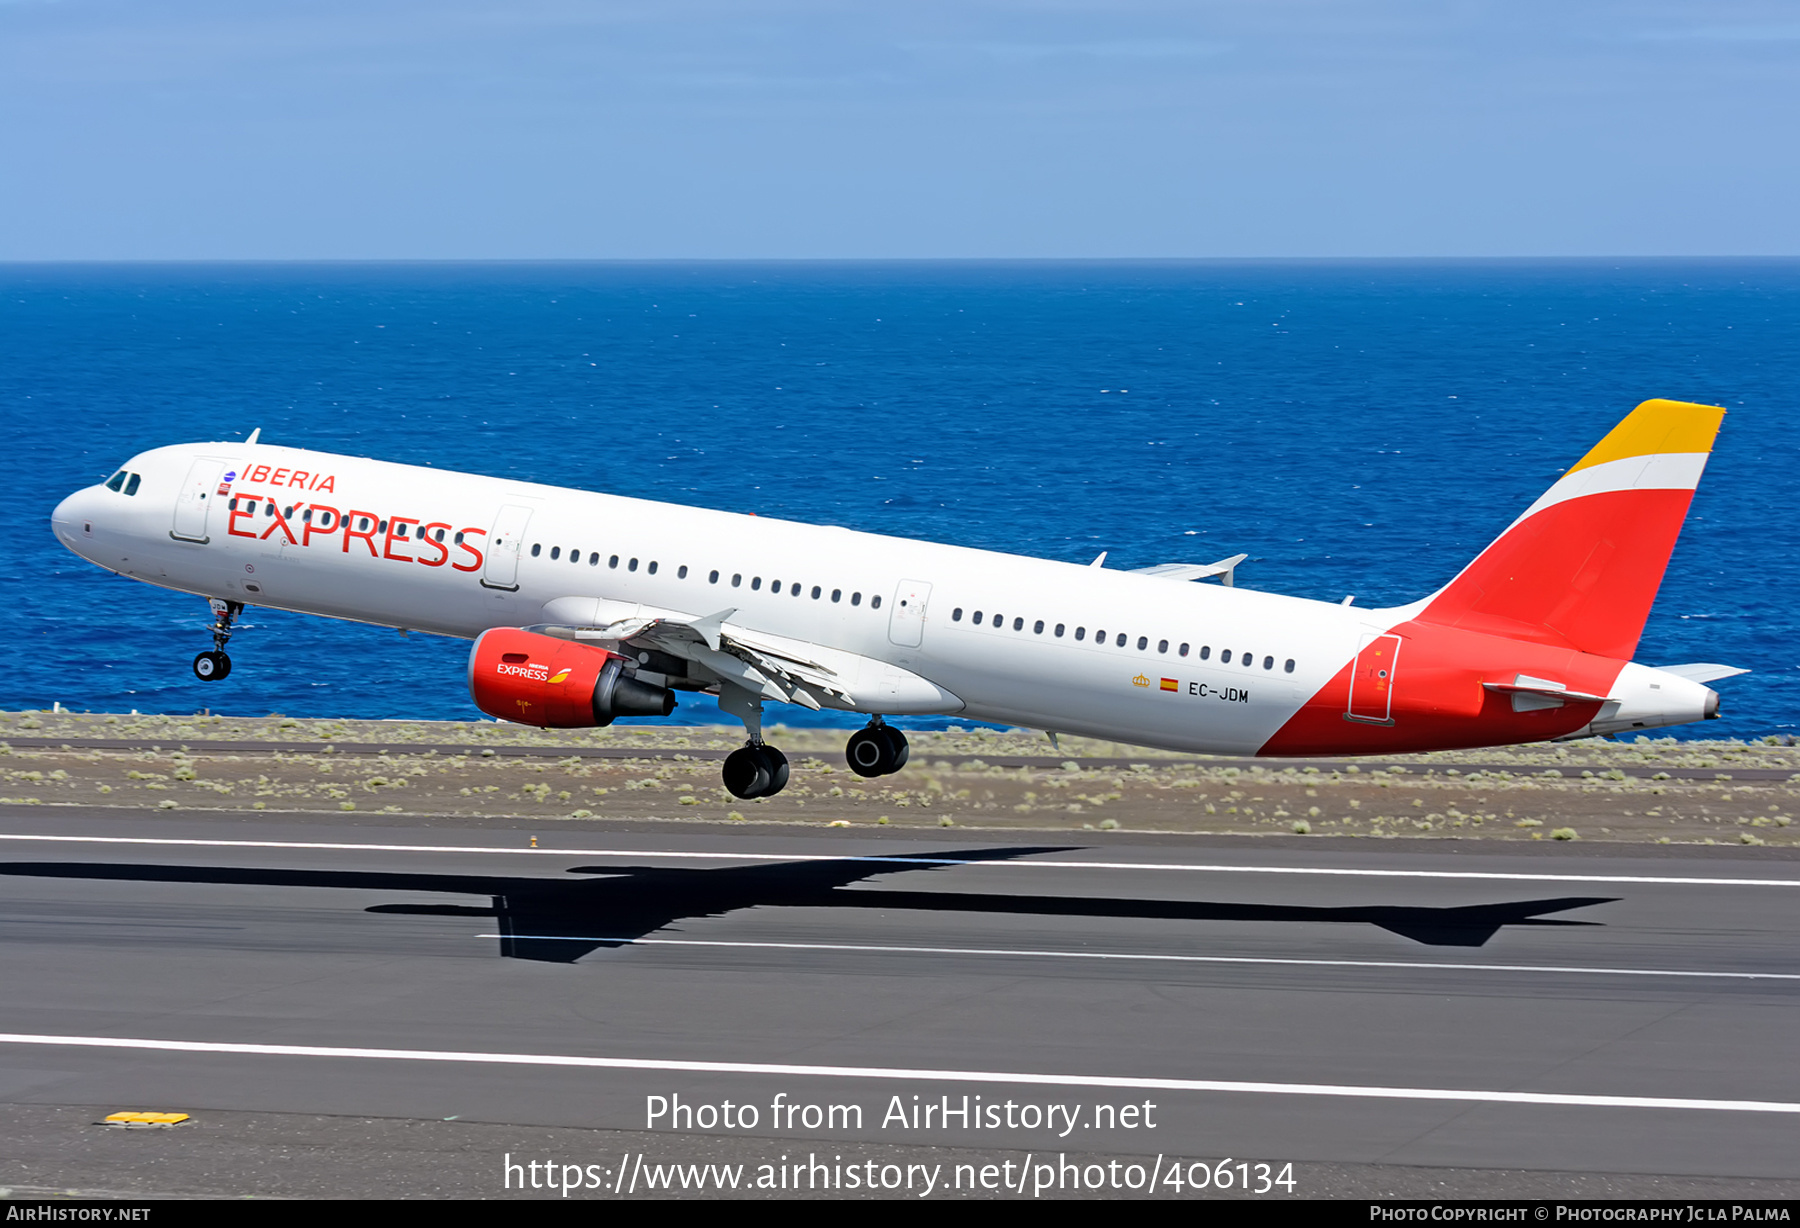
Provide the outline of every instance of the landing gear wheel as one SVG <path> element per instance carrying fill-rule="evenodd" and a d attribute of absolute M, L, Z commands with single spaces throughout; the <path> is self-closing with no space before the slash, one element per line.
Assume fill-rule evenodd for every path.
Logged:
<path fill-rule="evenodd" d="M 749 800 L 762 796 L 770 784 L 771 776 L 769 764 L 755 746 L 745 746 L 731 753 L 724 762 L 722 776 L 723 785 L 734 797 Z"/>
<path fill-rule="evenodd" d="M 209 682 L 219 681 L 230 675 L 231 663 L 229 656 L 220 650 L 199 653 L 194 659 L 192 665 L 193 672 L 198 679 Z"/>
<path fill-rule="evenodd" d="M 782 790 L 788 782 L 790 774 L 789 764 L 784 754 L 774 747 L 760 744 L 750 744 L 732 753 L 724 763 L 722 775 L 724 787 L 736 797 L 747 800 L 774 796 Z"/>
<path fill-rule="evenodd" d="M 891 757 L 891 765 L 888 769 L 889 774 L 898 771 L 906 765 L 910 756 L 910 747 L 907 739 L 899 730 L 885 724 L 877 728 L 889 745 Z"/>
<path fill-rule="evenodd" d="M 895 746 L 887 735 L 891 732 L 884 726 L 868 726 L 852 735 L 846 746 L 846 758 L 851 769 L 859 775 L 868 778 L 885 775 L 895 770 Z M 906 746 L 902 737 L 900 747 Z"/>
<path fill-rule="evenodd" d="M 788 761 L 785 755 L 773 746 L 764 745 L 757 748 L 769 771 L 769 782 L 759 797 L 772 797 L 784 789 L 790 778 L 790 770 Z"/>

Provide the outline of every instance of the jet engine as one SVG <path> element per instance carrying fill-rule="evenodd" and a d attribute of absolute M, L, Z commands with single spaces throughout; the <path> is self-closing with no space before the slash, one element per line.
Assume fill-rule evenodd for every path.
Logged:
<path fill-rule="evenodd" d="M 494 628 L 478 636 L 470 653 L 469 687 L 476 706 L 493 717 L 528 725 L 558 728 L 606 726 L 619 717 L 668 715 L 676 705 L 673 691 L 635 679 L 631 661 L 607 650 L 515 628 Z"/>

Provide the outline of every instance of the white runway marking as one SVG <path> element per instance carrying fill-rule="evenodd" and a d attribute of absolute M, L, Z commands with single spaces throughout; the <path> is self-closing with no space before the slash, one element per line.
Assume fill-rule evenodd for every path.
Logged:
<path fill-rule="evenodd" d="M 473 936 L 479 939 L 511 939 L 534 941 L 564 941 L 622 945 L 645 945 L 997 957 L 1013 957 L 1254 965 L 1568 974 L 1757 980 L 1800 981 L 1800 974 L 1698 970 L 1637 969 L 1591 966 L 1552 966 L 1435 962 L 1212 956 L 1178 954 L 1072 951 L 1029 949 L 933 947 L 918 946 L 728 940 L 706 940 L 480 933 Z"/>
<path fill-rule="evenodd" d="M 1723 1111 L 1786 1114 L 1800 1113 L 1800 1102 L 1629 1096 L 1491 1090 L 1369 1086 L 1092 1075 L 1065 1075 L 967 1070 L 616 1058 L 570 1055 L 472 1052 L 326 1046 L 176 1041 L 159 1039 L 0 1033 L 0 1044 L 273 1057 L 306 1057 L 447 1063 L 888 1080 L 1089 1087 L 1122 1089 L 1539 1105 L 1550 1106 Z"/>
<path fill-rule="evenodd" d="M 1421 879 L 1708 886 L 1800 887 L 1800 879 L 1461 871 L 1268 866 L 1197 863 L 1147 863 L 1016 859 L 948 858 L 896 855 L 788 854 L 678 850 L 514 848 L 509 847 L 306 841 L 279 841 L 0 833 L 0 841 L 310 851 L 389 852 L 469 855 L 697 860 L 795 863 L 840 861 L 890 863 L 900 866 L 981 866 L 1001 868 L 1039 868 Z"/>

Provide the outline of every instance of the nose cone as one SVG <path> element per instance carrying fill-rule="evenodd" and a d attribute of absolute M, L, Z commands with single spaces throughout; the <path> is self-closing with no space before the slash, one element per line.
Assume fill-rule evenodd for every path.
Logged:
<path fill-rule="evenodd" d="M 82 490 L 74 493 L 59 503 L 52 513 L 51 521 L 54 534 L 68 548 L 80 555 L 86 556 L 85 546 L 92 541 L 94 528 L 93 517 L 94 496 L 92 490 Z"/>

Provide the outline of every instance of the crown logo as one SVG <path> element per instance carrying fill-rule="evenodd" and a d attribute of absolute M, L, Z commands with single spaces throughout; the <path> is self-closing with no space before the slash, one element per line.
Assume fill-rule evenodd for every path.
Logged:
<path fill-rule="evenodd" d="M 1142 673 L 1131 679 L 1133 686 L 1148 688 L 1151 684 L 1150 679 Z"/>

